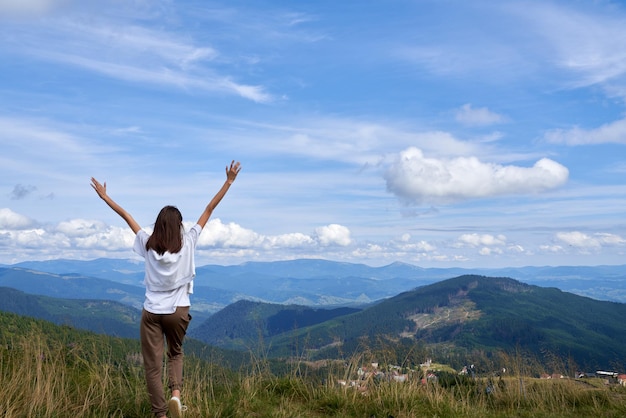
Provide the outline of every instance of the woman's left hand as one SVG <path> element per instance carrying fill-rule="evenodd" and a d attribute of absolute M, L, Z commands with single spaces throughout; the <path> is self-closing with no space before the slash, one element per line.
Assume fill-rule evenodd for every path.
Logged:
<path fill-rule="evenodd" d="M 91 180 L 91 185 L 94 190 L 95 190 L 99 197 L 103 199 L 107 196 L 106 187 L 106 182 L 102 183 L 104 184 L 99 183 L 96 179 L 92 177 Z"/>

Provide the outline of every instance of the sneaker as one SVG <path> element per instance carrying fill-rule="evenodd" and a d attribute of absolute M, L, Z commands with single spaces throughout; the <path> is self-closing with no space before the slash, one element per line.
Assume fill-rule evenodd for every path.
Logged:
<path fill-rule="evenodd" d="M 182 413 L 187 410 L 187 406 L 182 405 L 179 398 L 175 397 L 173 397 L 169 400 L 168 407 L 169 411 L 173 418 L 180 418 L 182 417 Z"/>

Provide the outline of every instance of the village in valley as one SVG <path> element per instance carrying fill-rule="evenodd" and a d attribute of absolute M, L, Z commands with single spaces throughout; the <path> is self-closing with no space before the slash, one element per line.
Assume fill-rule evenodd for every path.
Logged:
<path fill-rule="evenodd" d="M 377 362 L 373 362 L 368 365 L 359 367 L 356 371 L 356 378 L 350 380 L 338 379 L 336 383 L 341 387 L 356 389 L 365 394 L 369 384 L 381 382 L 394 382 L 403 383 L 411 381 L 416 381 L 423 385 L 438 383 L 440 374 L 455 375 L 461 379 L 484 380 L 488 382 L 486 389 L 488 393 L 505 384 L 503 378 L 508 375 L 506 368 L 490 373 L 479 373 L 473 365 L 465 366 L 458 372 L 446 365 L 434 363 L 432 359 L 428 359 L 415 368 L 390 365 L 383 366 Z M 578 372 L 572 377 L 557 373 L 542 373 L 538 378 L 542 380 L 559 379 L 574 379 L 583 381 L 587 379 L 592 379 L 605 385 L 618 385 L 626 387 L 626 373 L 599 370 L 594 372 Z"/>

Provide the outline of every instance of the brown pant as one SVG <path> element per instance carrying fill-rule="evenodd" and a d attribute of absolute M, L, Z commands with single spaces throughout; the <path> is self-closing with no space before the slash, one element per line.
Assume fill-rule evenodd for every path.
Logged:
<path fill-rule="evenodd" d="M 191 319 L 189 312 L 189 307 L 177 307 L 174 314 L 153 314 L 143 309 L 140 327 L 141 346 L 144 365 L 146 382 L 153 413 L 156 417 L 166 414 L 167 407 L 162 380 L 164 345 L 167 341 L 167 358 L 168 386 L 170 390 L 181 390 L 183 380 L 183 350 L 182 346 L 186 331 Z"/>

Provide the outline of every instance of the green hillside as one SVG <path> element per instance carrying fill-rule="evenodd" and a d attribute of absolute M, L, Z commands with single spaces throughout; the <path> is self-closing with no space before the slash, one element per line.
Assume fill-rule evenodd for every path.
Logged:
<path fill-rule="evenodd" d="M 112 301 L 100 300 L 62 299 L 28 294 L 11 288 L 0 287 L 0 311 L 15 313 L 49 321 L 61 325 L 65 325 L 107 335 L 130 338 L 138 338 L 139 332 L 139 322 L 141 315 L 140 311 L 124 304 Z"/>
<path fill-rule="evenodd" d="M 241 300 L 230 305 L 215 314 L 208 320 L 189 332 L 189 335 L 206 343 L 225 348 L 241 349 L 243 347 L 252 347 L 256 346 L 265 339 L 286 333 L 292 330 L 306 327 L 358 311 L 358 309 L 352 308 L 319 309 L 296 305 L 285 305 L 256 302 Z"/>
<path fill-rule="evenodd" d="M 412 342 L 440 348 L 445 347 L 443 351 L 468 353 L 474 351 L 491 352 L 499 350 L 510 353 L 524 352 L 540 359 L 567 361 L 572 360 L 581 367 L 593 369 L 604 368 L 624 369 L 626 350 L 625 304 L 595 300 L 560 291 L 554 288 L 546 288 L 525 284 L 512 279 L 467 275 L 443 281 L 400 294 L 361 311 L 340 316 L 308 327 L 293 328 L 264 340 L 272 356 L 292 356 L 294 343 L 305 344 L 311 357 L 318 358 L 345 356 L 358 349 L 363 337 L 373 341 L 385 340 L 389 343 L 401 341 L 405 344 Z M 236 326 L 225 317 L 220 319 L 222 328 L 232 330 L 229 341 L 235 343 L 240 335 L 253 336 L 252 324 L 238 321 Z M 263 321 L 264 317 L 258 317 L 256 322 Z"/>

